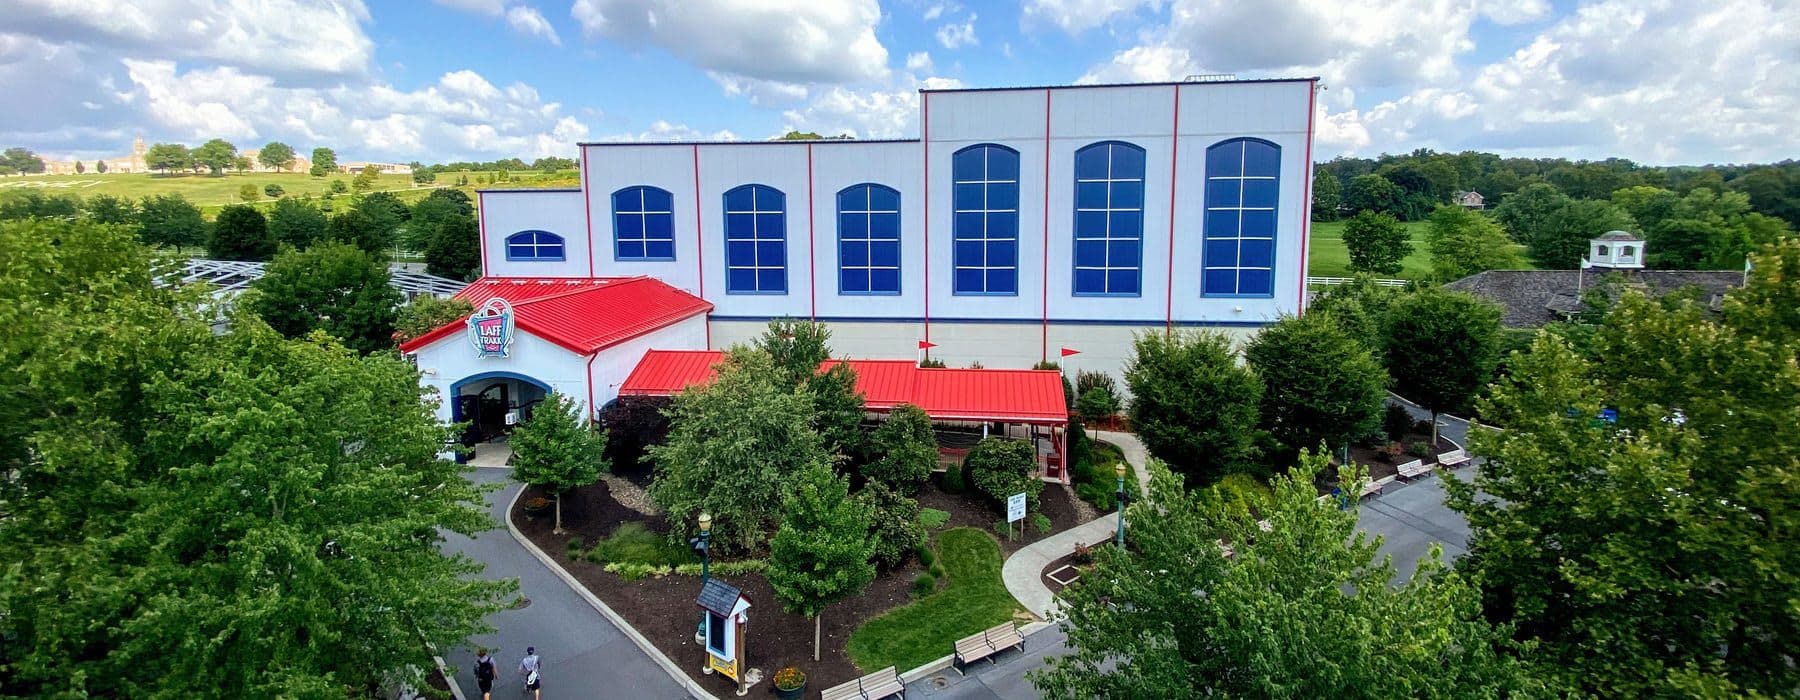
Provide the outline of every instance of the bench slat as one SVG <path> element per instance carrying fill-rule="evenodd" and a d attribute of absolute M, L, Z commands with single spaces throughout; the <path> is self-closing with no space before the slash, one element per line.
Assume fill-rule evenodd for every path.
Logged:
<path fill-rule="evenodd" d="M 853 680 L 827 689 L 821 692 L 821 700 L 849 700 L 862 698 L 862 691 L 857 680 Z"/>

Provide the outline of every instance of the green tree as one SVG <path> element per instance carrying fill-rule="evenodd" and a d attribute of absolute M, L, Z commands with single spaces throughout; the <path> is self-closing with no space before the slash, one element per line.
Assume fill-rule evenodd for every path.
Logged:
<path fill-rule="evenodd" d="M 1443 205 L 1431 214 L 1425 235 L 1435 278 L 1446 283 L 1488 270 L 1521 268 L 1524 263 L 1523 257 L 1499 224 L 1489 217 L 1457 205 Z"/>
<path fill-rule="evenodd" d="M 823 323 L 789 318 L 779 318 L 770 321 L 766 330 L 756 341 L 756 347 L 770 356 L 778 374 L 777 380 L 791 388 L 800 386 L 818 374 L 820 366 L 830 357 L 829 330 Z"/>
<path fill-rule="evenodd" d="M 95 165 L 95 171 L 102 174 L 106 173 L 108 169 L 107 161 L 103 160 L 96 160 Z"/>
<path fill-rule="evenodd" d="M 513 450 L 513 479 L 548 490 L 555 498 L 555 522 L 552 534 L 563 534 L 560 504 L 562 494 L 572 489 L 592 484 L 611 467 L 605 458 L 607 435 L 593 426 L 584 416 L 581 406 L 564 394 L 553 392 L 533 409 L 532 415 L 512 432 L 509 442 Z"/>
<path fill-rule="evenodd" d="M 290 246 L 298 250 L 303 250 L 326 238 L 328 226 L 328 218 L 310 198 L 282 198 L 275 202 L 269 217 L 268 226 L 270 233 L 279 244 Z"/>
<path fill-rule="evenodd" d="M 240 200 L 247 203 L 256 201 L 262 197 L 261 192 L 254 184 L 246 183 L 239 188 L 238 195 Z"/>
<path fill-rule="evenodd" d="M 1011 494 L 1026 493 L 1029 511 L 1036 511 L 1043 484 L 1037 477 L 1037 453 L 1029 442 L 995 437 L 987 437 L 978 442 L 965 459 L 964 467 L 973 485 L 1003 508 Z"/>
<path fill-rule="evenodd" d="M 207 242 L 207 253 L 209 257 L 224 260 L 257 261 L 266 260 L 276 252 L 277 241 L 269 232 L 266 219 L 260 211 L 248 205 L 227 205 L 221 209 L 212 226 L 211 234 Z"/>
<path fill-rule="evenodd" d="M 1495 217 L 1514 241 L 1525 245 L 1536 238 L 1539 232 L 1547 226 L 1553 214 L 1561 209 L 1570 201 L 1569 197 L 1554 185 L 1540 182 L 1530 184 L 1509 195 L 1494 210 Z"/>
<path fill-rule="evenodd" d="M 1483 414 L 1508 429 L 1474 434 L 1472 451 L 1488 459 L 1471 484 L 1446 482 L 1453 508 L 1467 515 L 1472 531 L 1469 554 L 1458 567 L 1482 582 L 1488 617 L 1515 621 L 1519 638 L 1541 645 L 1542 673 L 1562 679 L 1585 695 L 1606 697 L 1697 696 L 1691 688 L 1708 686 L 1716 696 L 1782 696 L 1795 689 L 1793 650 L 1800 647 L 1800 618 L 1791 606 L 1800 596 L 1800 489 L 1796 489 L 1794 416 L 1800 413 L 1800 370 L 1795 361 L 1800 329 L 1799 242 L 1789 241 L 1758 256 L 1748 286 L 1728 294 L 1718 317 L 1692 301 L 1654 301 L 1629 291 L 1597 329 L 1597 353 L 1585 358 L 1556 336 L 1541 333 L 1483 404 Z M 1616 411 L 1616 424 L 1596 419 L 1603 408 Z"/>
<path fill-rule="evenodd" d="M 382 223 L 359 208 L 353 208 L 331 217 L 327 229 L 327 236 L 330 240 L 354 245 L 371 255 L 387 259 L 392 242 L 392 229 L 383 227 Z"/>
<path fill-rule="evenodd" d="M 340 179 L 334 179 L 327 185 L 327 192 L 332 195 L 344 194 L 349 192 L 349 187 Z"/>
<path fill-rule="evenodd" d="M 195 166 L 195 157 L 185 145 L 173 143 L 159 143 L 150 146 L 146 151 L 145 158 L 148 167 L 162 171 L 166 174 L 173 170 L 189 170 Z"/>
<path fill-rule="evenodd" d="M 1322 443 L 1334 449 L 1375 432 L 1380 425 L 1388 376 L 1373 352 L 1339 328 L 1332 317 L 1316 313 L 1297 317 L 1288 316 L 1263 329 L 1245 348 L 1245 359 L 1264 387 L 1261 405 L 1262 425 L 1272 436 L 1293 449 L 1317 449 Z"/>
<path fill-rule="evenodd" d="M 72 195 L 48 195 L 34 191 L 21 194 L 0 200 L 0 220 L 14 220 L 30 218 L 59 219 L 70 219 L 76 217 L 82 206 L 79 197 Z"/>
<path fill-rule="evenodd" d="M 1311 216 L 1313 221 L 1327 222 L 1338 220 L 1338 208 L 1342 202 L 1342 185 L 1336 176 L 1325 170 L 1320 170 L 1315 173 L 1312 190 Z"/>
<path fill-rule="evenodd" d="M 166 194 L 145 197 L 139 206 L 140 238 L 146 243 L 157 246 L 174 246 L 178 252 L 184 247 L 201 245 L 206 242 L 208 234 L 207 227 L 200 210 L 179 194 Z"/>
<path fill-rule="evenodd" d="M 5 465 L 0 561 L 1 671 L 9 697 L 338 697 L 371 695 L 390 672 L 417 686 L 432 663 L 429 646 L 449 647 L 487 629 L 482 619 L 501 608 L 517 585 L 483 578 L 478 563 L 439 550 L 440 530 L 470 535 L 494 527 L 479 494 L 456 465 L 435 456 L 449 435 L 423 399 L 415 369 L 399 357 L 358 357 L 324 338 L 285 342 L 250 315 L 234 318 L 228 333 L 214 334 L 203 289 L 157 287 L 153 272 L 160 259 L 120 230 L 88 223 L 34 222 L 0 225 L 0 244 L 9 264 L 0 267 L 0 320 L 34 330 L 0 339 L 0 362 L 31 387 L 26 401 L 23 381 L 1 387 L 0 459 Z"/>
<path fill-rule="evenodd" d="M 870 539 L 874 549 L 870 558 L 882 569 L 891 569 L 903 561 L 926 542 L 926 531 L 920 520 L 921 508 L 917 501 L 879 481 L 870 481 L 855 496 L 869 512 L 871 521 Z"/>
<path fill-rule="evenodd" d="M 289 145 L 279 141 L 272 141 L 261 148 L 257 154 L 257 160 L 264 167 L 278 171 L 287 171 L 294 164 L 296 157 L 294 149 Z"/>
<path fill-rule="evenodd" d="M 1587 251 L 1590 240 L 1612 230 L 1635 230 L 1637 226 L 1630 216 L 1609 202 L 1601 200 L 1570 200 L 1550 214 L 1533 236 L 1526 241 L 1532 262 L 1539 267 L 1549 269 L 1575 269 Z"/>
<path fill-rule="evenodd" d="M 1498 358 L 1501 312 L 1498 307 L 1466 293 L 1428 287 L 1402 296 L 1389 309 L 1384 327 L 1385 365 L 1393 380 L 1396 392 L 1432 412 L 1432 443 L 1437 439 L 1437 417 L 1440 412 L 1467 409 L 1478 392 L 1492 380 Z"/>
<path fill-rule="evenodd" d="M 206 167 L 213 176 L 221 176 L 226 168 L 232 167 L 237 159 L 237 150 L 235 146 L 225 140 L 216 138 L 208 141 L 192 152 L 193 161 L 197 165 Z"/>
<path fill-rule="evenodd" d="M 428 273 L 458 280 L 473 280 L 481 273 L 480 232 L 476 220 L 471 217 L 459 217 L 443 223 L 425 251 L 425 259 Z"/>
<path fill-rule="evenodd" d="M 84 205 L 84 210 L 88 218 L 96 223 L 114 225 L 136 224 L 138 220 L 137 206 L 131 200 L 111 195 L 101 194 L 87 199 Z"/>
<path fill-rule="evenodd" d="M 1351 270 L 1394 276 L 1404 268 L 1403 261 L 1413 250 L 1408 230 L 1392 215 L 1364 210 L 1347 220 L 1343 229 L 1342 238 L 1349 254 Z"/>
<path fill-rule="evenodd" d="M 84 164 L 80 161 L 76 161 L 74 167 L 77 174 L 82 174 L 86 172 L 86 168 Z"/>
<path fill-rule="evenodd" d="M 400 238 L 402 245 L 413 251 L 426 251 L 445 224 L 459 218 L 473 218 L 473 212 L 466 200 L 459 202 L 450 197 L 427 196 L 413 206 L 404 231 Z M 457 192 L 454 190 L 439 190 L 446 192 Z"/>
<path fill-rule="evenodd" d="M 247 301 L 247 307 L 283 335 L 295 339 L 320 329 L 361 354 L 369 354 L 392 347 L 396 310 L 403 298 L 390 284 L 386 266 L 354 247 L 333 243 L 321 243 L 302 251 L 284 251 L 267 265 L 264 275 L 250 285 L 258 293 Z"/>
<path fill-rule="evenodd" d="M 861 426 L 865 411 L 864 397 L 856 387 L 856 375 L 846 362 L 836 362 L 827 370 L 808 379 L 802 389 L 812 400 L 814 408 L 814 426 L 828 452 L 858 461 L 864 457 L 867 450 L 868 435 Z"/>
<path fill-rule="evenodd" d="M 264 186 L 262 190 L 265 195 L 271 198 L 278 198 L 282 197 L 285 191 L 281 185 L 271 183 Z"/>
<path fill-rule="evenodd" d="M 1343 202 L 1352 211 L 1370 211 L 1395 215 L 1403 211 L 1403 199 L 1406 193 L 1402 188 L 1380 175 L 1370 173 L 1355 177 L 1350 180 L 1343 196 Z"/>
<path fill-rule="evenodd" d="M 430 295 L 421 295 L 399 308 L 395 323 L 397 340 L 401 342 L 422 336 L 447 324 L 464 320 L 474 311 L 471 303 L 466 300 L 453 297 L 438 297 Z"/>
<path fill-rule="evenodd" d="M 938 450 L 931 420 L 924 411 L 910 404 L 902 404 L 889 412 L 885 421 L 875 430 L 870 442 L 872 459 L 862 466 L 862 473 L 870 482 L 880 482 L 905 495 L 915 495 L 938 463 Z"/>
<path fill-rule="evenodd" d="M 0 155 L 0 162 L 11 167 L 14 172 L 33 174 L 43 173 L 46 169 L 46 164 L 42 158 L 27 148 L 19 147 L 13 147 L 5 150 L 3 155 Z"/>
<path fill-rule="evenodd" d="M 373 165 L 366 165 L 356 176 L 352 182 L 352 191 L 358 193 L 369 192 L 379 183 L 380 173 L 379 169 Z"/>
<path fill-rule="evenodd" d="M 1229 339 L 1221 333 L 1178 331 L 1172 334 L 1144 333 L 1136 337 L 1133 357 L 1128 362 L 1124 376 L 1132 397 L 1128 413 L 1132 426 L 1151 453 L 1200 485 L 1212 483 L 1227 473 L 1249 470 L 1255 457 L 1255 436 L 1263 387 L 1252 371 L 1239 365 Z"/>
<path fill-rule="evenodd" d="M 412 179 L 415 184 L 427 184 L 434 183 L 436 178 L 435 172 L 430 170 L 425 169 L 415 168 L 411 174 Z"/>
<path fill-rule="evenodd" d="M 742 348 L 728 350 L 713 384 L 690 388 L 677 397 L 668 411 L 672 426 L 666 442 L 648 449 L 658 468 L 647 492 L 669 516 L 673 539 L 680 541 L 692 535 L 696 515 L 704 511 L 714 516 L 713 543 L 720 551 L 746 553 L 760 549 L 781 515 L 783 487 L 794 473 L 816 466 L 828 466 L 830 460 L 816 432 L 811 428 L 811 400 L 776 383 L 774 366 L 766 354 Z"/>
<path fill-rule="evenodd" d="M 321 177 L 337 171 L 336 153 L 332 148 L 319 147 L 312 151 L 310 175 L 314 177 Z"/>
<path fill-rule="evenodd" d="M 772 541 L 770 563 L 765 576 L 787 612 L 815 619 L 814 660 L 820 660 L 820 615 L 826 607 L 863 590 L 873 579 L 876 570 L 871 560 L 873 545 L 869 537 L 870 516 L 862 501 L 849 498 L 847 483 L 827 466 L 816 461 L 792 473 L 792 485 L 786 490 L 781 527 Z"/>
<path fill-rule="evenodd" d="M 1519 697 L 1541 694 L 1542 688 L 1526 676 L 1505 633 L 1480 619 L 1475 588 L 1463 575 L 1442 565 L 1435 550 L 1404 585 L 1390 585 L 1396 572 L 1375 541 L 1357 530 L 1357 512 L 1318 504 L 1311 477 L 1326 465 L 1322 457 L 1304 456 L 1300 467 L 1275 479 L 1273 496 L 1254 515 L 1182 487 L 1179 479 L 1154 459 L 1148 499 L 1127 509 L 1129 549 L 1099 548 L 1097 568 L 1064 592 L 1069 652 L 1028 676 L 1040 692 L 1051 699 L 1240 697 L 1267 698 Z M 1221 543 L 1229 542 L 1235 555 L 1225 555 Z"/>
<path fill-rule="evenodd" d="M 253 161 L 247 156 L 239 155 L 233 159 L 232 167 L 241 174 L 250 171 L 255 165 Z"/>

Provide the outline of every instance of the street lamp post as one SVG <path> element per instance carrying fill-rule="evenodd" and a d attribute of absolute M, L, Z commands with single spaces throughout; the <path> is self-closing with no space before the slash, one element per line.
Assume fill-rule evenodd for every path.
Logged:
<path fill-rule="evenodd" d="M 709 513 L 702 512 L 697 519 L 700 531 L 699 536 L 690 540 L 691 547 L 702 557 L 702 579 L 703 587 L 709 579 L 710 555 L 710 532 L 712 525 L 712 518 Z M 704 611 L 697 626 L 695 636 L 696 642 L 705 645 L 705 629 L 707 622 L 707 617 Z"/>
<path fill-rule="evenodd" d="M 1123 547 L 1126 527 L 1124 512 L 1129 496 L 1126 490 L 1124 477 L 1127 467 L 1122 461 L 1115 464 L 1115 472 L 1117 479 L 1117 491 L 1115 495 L 1118 508 L 1118 521 L 1115 545 Z"/>

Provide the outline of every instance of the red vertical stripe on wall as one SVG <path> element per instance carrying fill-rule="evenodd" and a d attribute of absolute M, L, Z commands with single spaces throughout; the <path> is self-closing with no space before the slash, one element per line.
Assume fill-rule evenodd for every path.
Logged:
<path fill-rule="evenodd" d="M 488 232 L 485 222 L 485 199 L 482 191 L 476 190 L 479 221 L 481 248 L 482 276 L 491 275 L 488 263 Z"/>
<path fill-rule="evenodd" d="M 1317 84 L 1316 80 L 1309 83 L 1309 103 L 1305 163 L 1302 171 L 1304 176 L 1302 211 L 1302 235 L 1300 251 L 1298 276 L 1299 295 L 1296 302 L 1296 316 L 1305 312 L 1306 296 L 1307 258 L 1310 246 L 1310 209 L 1312 193 L 1312 172 L 1313 168 L 1312 153 L 1314 121 Z"/>
<path fill-rule="evenodd" d="M 1174 281 L 1173 275 L 1176 228 L 1176 212 L 1177 190 L 1176 184 L 1178 169 L 1181 85 L 1175 85 L 1174 90 L 1174 106 L 1171 133 L 1171 153 L 1170 198 L 1167 265 L 1166 318 L 1165 337 L 1171 335 L 1173 326 L 1172 301 Z"/>
<path fill-rule="evenodd" d="M 1044 93 L 1045 101 L 1044 154 L 1044 175 L 1042 196 L 1043 202 L 1043 244 L 1042 295 L 1041 301 L 1042 319 L 1040 338 L 1040 361 L 1047 361 L 1048 298 L 1049 224 L 1048 212 L 1051 152 L 1051 107 L 1052 93 L 1047 88 Z"/>
<path fill-rule="evenodd" d="M 696 249 L 695 253 L 697 277 L 696 281 L 698 294 L 702 299 L 706 299 L 704 284 L 704 256 L 702 214 L 700 182 L 700 166 L 698 156 L 698 143 L 692 146 L 692 154 L 694 190 L 694 198 L 696 237 Z M 710 350 L 710 318 L 706 326 L 706 345 Z"/>
<path fill-rule="evenodd" d="M 596 246 L 594 241 L 591 212 L 592 204 L 588 181 L 588 150 L 586 146 L 582 146 L 580 156 L 580 176 L 588 245 L 589 269 L 589 278 L 595 277 L 595 264 Z"/>
<path fill-rule="evenodd" d="M 929 128 L 930 124 L 929 107 L 929 92 L 920 92 L 922 114 L 921 118 L 923 166 L 922 213 L 924 256 L 923 270 L 924 274 L 923 288 L 924 300 L 923 314 L 924 322 L 924 339 L 928 344 L 931 340 L 930 309 L 931 298 L 930 291 L 930 216 L 929 197 L 930 185 Z M 925 352 L 929 354 L 928 347 Z"/>
<path fill-rule="evenodd" d="M 816 245 L 814 237 L 815 224 L 813 160 L 813 144 L 809 143 L 805 146 L 807 150 L 807 186 L 808 222 L 809 292 L 810 318 L 816 321 Z"/>

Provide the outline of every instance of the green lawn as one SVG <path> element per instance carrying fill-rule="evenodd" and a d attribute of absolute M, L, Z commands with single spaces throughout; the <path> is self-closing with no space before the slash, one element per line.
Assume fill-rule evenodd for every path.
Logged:
<path fill-rule="evenodd" d="M 1342 240 L 1343 221 L 1331 222 L 1313 222 L 1307 263 L 1309 276 L 1336 277 L 1347 277 L 1353 274 L 1349 268 L 1349 254 Z M 1431 274 L 1430 258 L 1424 238 L 1427 222 L 1403 222 L 1413 243 L 1413 252 L 1403 260 L 1403 270 L 1396 276 L 1401 279 L 1420 280 L 1429 278 Z"/>
<path fill-rule="evenodd" d="M 903 672 L 951 653 L 956 640 L 1011 620 L 1019 608 L 1001 580 L 1002 559 L 998 544 L 990 534 L 975 528 L 962 527 L 945 531 L 939 536 L 935 548 L 946 571 L 947 585 L 932 595 L 868 621 L 856 629 L 847 643 L 847 650 L 854 663 L 865 672 L 893 666 Z"/>
<path fill-rule="evenodd" d="M 152 195 L 177 193 L 205 209 L 240 202 L 239 189 L 246 184 L 255 185 L 260 193 L 264 185 L 275 184 L 281 186 L 286 195 L 323 195 L 332 180 L 341 180 L 348 186 L 355 176 L 348 173 L 316 178 L 306 174 L 284 173 L 230 173 L 216 177 L 208 175 L 99 174 L 91 173 L 81 175 L 0 177 L 0 194 L 31 191 L 54 195 L 73 194 L 84 199 L 101 194 L 137 199 Z M 410 175 L 382 175 L 375 190 L 404 190 L 414 188 Z"/>

